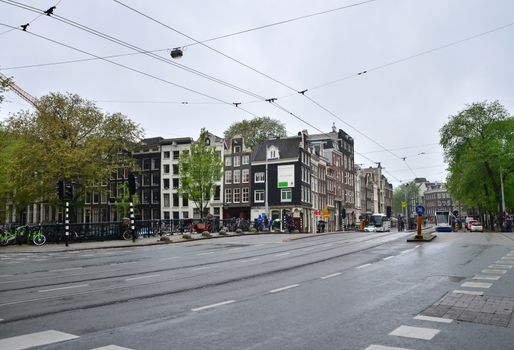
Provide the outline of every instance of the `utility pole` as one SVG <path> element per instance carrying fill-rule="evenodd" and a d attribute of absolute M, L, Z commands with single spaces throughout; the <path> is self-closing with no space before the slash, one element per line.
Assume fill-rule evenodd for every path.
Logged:
<path fill-rule="evenodd" d="M 501 211 L 501 215 L 503 215 L 503 213 L 505 210 L 505 205 L 504 190 L 503 179 L 502 172 L 502 168 L 500 164 L 500 174 L 501 192 L 501 200 L 502 206 Z"/>
<path fill-rule="evenodd" d="M 265 214 L 269 221 L 270 219 L 268 211 L 269 211 L 268 202 L 268 146 L 266 146 L 265 165 Z"/>

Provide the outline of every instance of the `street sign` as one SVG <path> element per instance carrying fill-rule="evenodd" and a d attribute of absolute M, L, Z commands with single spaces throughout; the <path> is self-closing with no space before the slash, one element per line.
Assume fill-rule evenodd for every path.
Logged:
<path fill-rule="evenodd" d="M 330 218 L 330 215 L 328 207 L 325 207 L 323 210 L 323 217 L 326 218 Z"/>
<path fill-rule="evenodd" d="M 425 211 L 425 207 L 421 205 L 417 205 L 415 211 L 416 209 L 416 213 L 419 215 L 423 215 Z"/>
<path fill-rule="evenodd" d="M 406 201 L 404 200 L 402 200 L 401 204 L 402 208 L 406 208 Z"/>
<path fill-rule="evenodd" d="M 315 215 L 316 217 L 320 217 L 321 215 L 321 211 L 319 210 L 315 210 Z"/>

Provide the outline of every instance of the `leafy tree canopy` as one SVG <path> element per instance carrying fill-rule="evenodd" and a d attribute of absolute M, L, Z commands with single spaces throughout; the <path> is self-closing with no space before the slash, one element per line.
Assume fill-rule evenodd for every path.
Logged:
<path fill-rule="evenodd" d="M 180 182 L 178 191 L 181 196 L 193 201 L 201 214 L 202 219 L 204 217 L 206 209 L 215 192 L 217 184 L 221 179 L 223 171 L 223 165 L 220 153 L 216 150 L 215 146 L 209 146 L 207 141 L 209 137 L 208 132 L 202 127 L 199 139 L 191 145 L 190 151 L 181 153 L 179 159 L 179 164 Z"/>
<path fill-rule="evenodd" d="M 514 119 L 498 101 L 473 103 L 457 114 L 450 117 L 447 123 L 440 130 L 440 142 L 443 148 L 446 160 L 449 166 L 448 171 L 447 186 L 450 193 L 465 206 L 477 208 L 490 213 L 498 213 L 502 210 L 501 205 L 501 190 L 500 171 L 502 174 L 504 183 L 505 203 L 507 208 L 514 208 Z"/>
<path fill-rule="evenodd" d="M 407 197 L 407 205 L 410 205 L 412 198 L 419 198 L 419 187 L 414 183 L 405 183 L 395 188 L 393 195 L 393 210 L 395 214 L 399 214 L 405 212 L 401 205 L 402 201 Z M 411 208 L 407 208 L 409 213 L 414 210 Z"/>
<path fill-rule="evenodd" d="M 88 185 L 97 184 L 106 179 L 115 168 L 124 162 L 130 163 L 128 156 L 121 154 L 120 150 L 132 148 L 143 137 L 142 129 L 122 114 L 103 114 L 93 103 L 73 94 L 52 93 L 41 98 L 35 112 L 23 111 L 13 115 L 4 123 L 1 130 L 3 134 L 8 136 L 0 149 L 0 157 L 3 161 L 0 173 L 2 184 L 0 191 L 19 208 L 40 200 L 56 202 L 56 181 L 62 179 L 74 181 L 78 190 L 84 191 Z"/>
<path fill-rule="evenodd" d="M 257 117 L 250 120 L 245 119 L 241 121 L 232 123 L 228 129 L 224 133 L 225 139 L 230 139 L 237 135 L 242 136 L 245 140 L 246 146 L 253 149 L 256 144 L 267 139 L 277 136 L 283 137 L 287 135 L 285 125 L 280 121 L 267 117 Z"/>
<path fill-rule="evenodd" d="M 4 100 L 4 92 L 7 91 L 12 81 L 10 78 L 4 79 L 1 76 L 0 79 L 0 105 Z"/>

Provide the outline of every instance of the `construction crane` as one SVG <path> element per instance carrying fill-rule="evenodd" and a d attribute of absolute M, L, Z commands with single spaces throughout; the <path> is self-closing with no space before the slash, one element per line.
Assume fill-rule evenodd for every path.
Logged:
<path fill-rule="evenodd" d="M 28 93 L 20 87 L 13 81 L 8 77 L 2 73 L 0 71 L 0 82 L 7 81 L 9 81 L 9 88 L 13 91 L 24 100 L 36 108 L 38 107 L 38 99 Z"/>

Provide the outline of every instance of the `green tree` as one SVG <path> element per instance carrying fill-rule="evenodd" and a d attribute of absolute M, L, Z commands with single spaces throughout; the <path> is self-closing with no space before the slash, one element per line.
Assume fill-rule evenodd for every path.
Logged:
<path fill-rule="evenodd" d="M 8 198 L 20 211 L 28 204 L 41 200 L 52 203 L 57 203 L 56 182 L 60 179 L 75 181 L 78 195 L 84 192 L 86 188 L 108 178 L 111 172 L 121 165 L 131 165 L 131 159 L 119 150 L 130 149 L 142 138 L 142 129 L 122 114 L 104 114 L 91 102 L 83 99 L 77 95 L 69 94 L 52 93 L 39 99 L 35 112 L 22 111 L 11 116 L 4 124 L 2 132 L 9 136 L 10 144 L 0 150 L 0 159 L 8 158 L 8 163 L 3 163 L 0 178 L 3 182 L 0 191 L 0 198 Z"/>
<path fill-rule="evenodd" d="M 128 186 L 125 182 L 121 186 L 121 196 L 116 197 L 116 211 L 120 217 L 129 217 L 130 213 L 130 194 Z M 138 209 L 137 207 L 139 203 L 139 198 L 137 194 L 133 194 L 132 198 L 134 209 L 134 214 L 137 215 L 138 213 Z"/>
<path fill-rule="evenodd" d="M 282 137 L 287 136 L 285 125 L 279 121 L 268 117 L 257 117 L 250 120 L 245 119 L 241 121 L 232 123 L 228 129 L 224 133 L 225 139 L 230 139 L 237 135 L 241 136 L 244 138 L 246 146 L 253 149 L 257 143 L 276 136 Z"/>
<path fill-rule="evenodd" d="M 395 188 L 393 195 L 393 210 L 395 214 L 399 214 L 405 212 L 401 205 L 402 201 L 407 198 L 407 208 L 409 213 L 413 213 L 413 208 L 409 208 L 413 199 L 419 199 L 419 190 L 418 186 L 414 183 L 405 183 Z"/>
<path fill-rule="evenodd" d="M 206 213 L 206 209 L 216 190 L 216 183 L 221 179 L 223 172 L 223 164 L 219 153 L 214 146 L 209 146 L 207 141 L 209 136 L 208 132 L 202 127 L 199 139 L 192 144 L 189 152 L 183 152 L 179 158 L 179 164 L 180 182 L 178 192 L 182 197 L 186 197 L 194 202 L 200 213 L 202 220 Z"/>
<path fill-rule="evenodd" d="M 482 213 L 497 214 L 506 209 L 501 207 L 501 189 L 500 172 L 502 173 L 504 182 L 506 208 L 514 208 L 514 119 L 499 102 L 489 102 L 473 103 L 457 114 L 450 117 L 447 123 L 440 130 L 440 143 L 444 150 L 445 158 L 449 166 L 448 170 L 447 187 L 452 196 L 461 202 L 465 207 L 479 208 Z"/>

